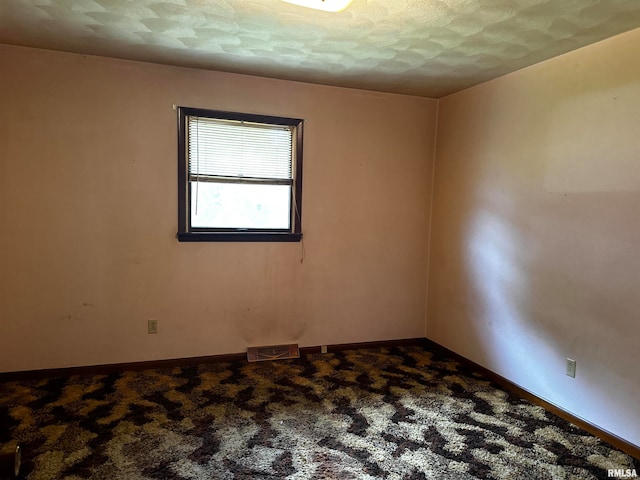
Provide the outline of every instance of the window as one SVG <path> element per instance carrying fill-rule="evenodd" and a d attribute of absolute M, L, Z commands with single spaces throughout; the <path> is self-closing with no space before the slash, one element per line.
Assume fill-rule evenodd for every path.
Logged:
<path fill-rule="evenodd" d="M 178 236 L 179 241 L 301 241 L 302 147 L 303 120 L 297 119 L 179 107 L 178 111 L 179 121 L 178 219 L 179 223 Z"/>

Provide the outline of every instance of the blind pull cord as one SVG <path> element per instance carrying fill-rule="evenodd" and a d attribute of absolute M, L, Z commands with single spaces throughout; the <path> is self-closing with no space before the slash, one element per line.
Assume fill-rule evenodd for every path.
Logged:
<path fill-rule="evenodd" d="M 295 219 L 296 222 L 300 222 L 300 216 L 297 202 L 295 192 L 294 185 L 292 182 L 291 189 L 291 196 L 294 207 Z M 304 235 L 302 235 L 301 242 L 301 254 L 300 263 L 303 263 L 306 255 L 304 243 Z"/>
<path fill-rule="evenodd" d="M 197 170 L 196 179 L 196 189 L 195 210 L 195 214 L 197 217 L 198 213 L 199 187 L 200 162 L 199 151 L 199 122 L 197 119 L 196 124 L 196 161 L 197 165 L 196 166 Z"/>

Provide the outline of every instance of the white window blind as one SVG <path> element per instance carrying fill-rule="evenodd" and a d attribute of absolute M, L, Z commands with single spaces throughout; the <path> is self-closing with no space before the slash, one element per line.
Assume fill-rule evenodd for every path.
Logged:
<path fill-rule="evenodd" d="M 292 127 L 194 116 L 187 116 L 189 177 L 191 181 L 220 179 L 271 180 L 292 182 Z"/>

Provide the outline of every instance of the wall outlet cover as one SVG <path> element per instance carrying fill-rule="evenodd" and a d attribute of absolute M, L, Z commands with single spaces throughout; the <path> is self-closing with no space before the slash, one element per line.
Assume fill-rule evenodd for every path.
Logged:
<path fill-rule="evenodd" d="M 158 332 L 158 320 L 156 319 L 149 319 L 148 322 L 148 334 L 157 334 Z"/>
<path fill-rule="evenodd" d="M 576 361 L 570 358 L 566 358 L 566 375 L 575 378 L 576 374 Z"/>

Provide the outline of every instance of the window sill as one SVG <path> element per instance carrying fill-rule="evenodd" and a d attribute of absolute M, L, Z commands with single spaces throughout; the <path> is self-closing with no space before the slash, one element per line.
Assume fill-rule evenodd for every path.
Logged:
<path fill-rule="evenodd" d="M 178 232 L 177 237 L 178 241 L 183 242 L 300 242 L 302 238 L 302 233 L 261 232 Z"/>

